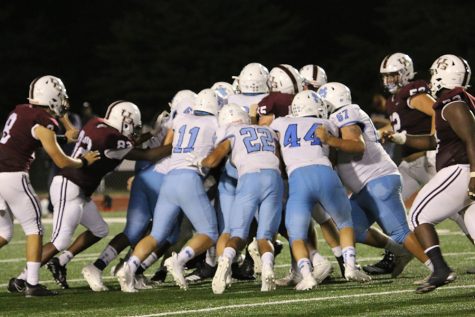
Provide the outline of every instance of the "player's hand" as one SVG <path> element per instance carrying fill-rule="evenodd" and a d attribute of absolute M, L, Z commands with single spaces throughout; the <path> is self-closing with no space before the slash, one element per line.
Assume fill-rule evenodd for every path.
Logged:
<path fill-rule="evenodd" d="M 405 144 L 407 138 L 406 133 L 406 131 L 403 131 L 399 133 L 396 133 L 392 131 L 384 131 L 381 136 L 381 142 L 383 143 L 390 142 L 398 144 Z"/>
<path fill-rule="evenodd" d="M 325 126 L 324 125 L 320 125 L 317 129 L 316 131 L 316 135 L 324 144 L 328 143 L 328 139 L 330 138 L 330 135 L 327 130 Z"/>
<path fill-rule="evenodd" d="M 89 166 L 101 158 L 100 155 L 99 151 L 88 151 L 83 154 L 82 157 L 87 160 Z"/>
<path fill-rule="evenodd" d="M 194 153 L 189 153 L 185 159 L 190 163 L 190 166 L 194 166 L 199 168 L 200 170 L 202 167 L 202 165 L 203 157 L 200 157 L 198 156 Z"/>
<path fill-rule="evenodd" d="M 66 131 L 64 135 L 65 135 L 67 139 L 67 143 L 72 143 L 77 141 L 79 134 L 79 130 L 75 129 L 70 129 Z"/>
<path fill-rule="evenodd" d="M 170 115 L 171 114 L 167 111 L 163 111 L 157 118 L 151 131 L 150 132 L 153 136 L 157 136 L 159 134 L 163 127 L 163 124 L 169 119 Z"/>
<path fill-rule="evenodd" d="M 468 195 L 471 200 L 475 200 L 475 178 L 473 177 L 470 178 L 470 179 L 468 191 Z"/>

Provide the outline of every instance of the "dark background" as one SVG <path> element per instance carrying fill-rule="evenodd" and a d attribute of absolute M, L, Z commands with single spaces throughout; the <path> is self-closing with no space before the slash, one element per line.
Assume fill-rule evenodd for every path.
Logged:
<path fill-rule="evenodd" d="M 191 1 L 177 0 L 163 1 L 159 0 L 69 1 L 0 1 L 0 128 L 4 123 L 7 115 L 14 105 L 26 101 L 29 83 L 37 76 L 49 74 L 63 78 L 75 112 L 79 112 L 83 101 L 90 101 L 98 115 L 103 116 L 107 106 L 114 100 L 125 99 L 136 103 L 142 110 L 143 121 L 147 122 L 157 112 L 165 108 L 176 91 L 183 89 L 199 90 L 209 87 L 216 81 L 232 82 L 231 75 L 238 75 L 243 66 L 251 62 L 260 62 L 270 69 L 278 63 L 290 64 L 298 68 L 311 63 L 318 64 L 326 70 L 329 80 L 345 83 L 352 90 L 354 102 L 369 110 L 373 93 L 382 92 L 378 66 L 386 54 L 401 51 L 412 57 L 419 78 L 429 79 L 428 68 L 438 56 L 449 53 L 462 56 L 475 68 L 475 26 L 475 1 L 329 1 L 213 0 Z"/>

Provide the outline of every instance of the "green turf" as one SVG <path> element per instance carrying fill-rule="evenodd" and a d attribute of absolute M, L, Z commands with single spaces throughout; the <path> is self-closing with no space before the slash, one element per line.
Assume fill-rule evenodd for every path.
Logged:
<path fill-rule="evenodd" d="M 391 279 L 387 276 L 379 276 L 369 283 L 346 282 L 342 279 L 334 261 L 334 278 L 330 283 L 321 285 L 313 291 L 301 293 L 289 287 L 279 288 L 273 293 L 261 293 L 259 282 L 235 283 L 222 296 L 213 295 L 209 281 L 198 285 L 191 285 L 188 291 L 179 290 L 169 279 L 165 284 L 154 289 L 132 294 L 121 293 L 116 279 L 110 278 L 109 267 L 105 272 L 105 283 L 112 291 L 101 293 L 94 293 L 89 289 L 80 272 L 81 268 L 93 261 L 108 241 L 123 228 L 123 224 L 111 223 L 109 236 L 102 241 L 74 259 L 68 266 L 68 279 L 72 288 L 68 290 L 59 290 L 60 296 L 45 298 L 25 298 L 21 295 L 7 293 L 6 284 L 9 278 L 18 274 L 24 265 L 24 237 L 20 227 L 15 226 L 15 235 L 11 244 L 0 250 L 0 316 L 90 316 L 185 315 L 220 316 L 224 315 L 241 316 L 305 315 L 324 316 L 475 316 L 475 275 L 464 274 L 467 268 L 475 265 L 475 248 L 450 220 L 439 226 L 442 248 L 448 262 L 458 274 L 458 280 L 429 294 L 419 295 L 414 293 L 413 281 L 425 277 L 429 272 L 414 259 L 399 278 Z M 381 251 L 358 245 L 357 251 L 360 265 L 371 263 L 380 259 Z M 276 260 L 278 278 L 284 276 L 288 270 L 289 255 L 287 247 Z M 46 269 L 41 269 L 41 279 L 44 284 L 53 289 L 58 289 Z M 329 248 L 324 242 L 320 242 L 321 252 L 331 260 L 334 259 Z M 105 217 L 125 216 L 124 213 L 104 213 Z M 51 230 L 51 224 L 46 224 L 47 238 Z M 149 269 L 148 274 L 153 274 L 158 264 Z"/>

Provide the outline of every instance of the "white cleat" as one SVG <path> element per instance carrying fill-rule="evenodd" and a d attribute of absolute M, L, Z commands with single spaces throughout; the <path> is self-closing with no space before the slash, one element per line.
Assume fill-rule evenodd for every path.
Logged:
<path fill-rule="evenodd" d="M 102 275 L 102 271 L 100 270 L 92 264 L 89 264 L 83 268 L 81 272 L 83 276 L 93 291 L 96 292 L 108 291 L 108 288 L 103 284 Z"/>
<path fill-rule="evenodd" d="M 298 291 L 305 291 L 310 290 L 317 286 L 317 282 L 313 276 L 311 275 L 309 275 L 309 276 L 303 279 L 296 285 L 295 289 Z"/>
<path fill-rule="evenodd" d="M 231 282 L 231 263 L 227 257 L 221 256 L 218 261 L 218 266 L 215 274 L 212 281 L 212 290 L 214 294 L 221 294 L 225 292 L 226 287 L 230 286 Z"/>
<path fill-rule="evenodd" d="M 362 271 L 357 268 L 352 268 L 345 264 L 345 279 L 349 281 L 366 282 L 370 281 L 371 277 Z"/>
<path fill-rule="evenodd" d="M 174 251 L 171 256 L 167 259 L 165 260 L 164 264 L 166 267 L 169 273 L 171 273 L 173 278 L 175 282 L 180 288 L 181 289 L 186 290 L 188 289 L 188 285 L 183 273 L 183 268 L 178 262 L 178 256 Z"/>
<path fill-rule="evenodd" d="M 293 268 L 291 268 L 288 275 L 283 278 L 279 279 L 275 281 L 275 284 L 279 286 L 294 286 L 298 284 L 302 279 L 303 278 L 300 272 L 299 272 Z"/>
<path fill-rule="evenodd" d="M 262 263 L 261 256 L 259 252 L 257 240 L 254 238 L 252 242 L 248 245 L 248 251 L 253 260 L 254 264 L 254 273 L 257 274 L 261 274 L 262 268 Z"/>
<path fill-rule="evenodd" d="M 137 290 L 152 289 L 153 287 L 147 277 L 146 277 L 142 274 L 138 274 L 140 275 L 135 275 L 135 284 L 134 282 L 135 287 Z"/>
<path fill-rule="evenodd" d="M 261 291 L 264 292 L 274 291 L 276 288 L 275 278 L 274 271 L 272 267 L 263 267 L 262 269 L 261 280 L 262 284 L 261 285 Z"/>
<path fill-rule="evenodd" d="M 135 279 L 134 274 L 131 269 L 128 263 L 124 263 L 124 265 L 118 270 L 116 275 L 118 279 L 119 283 L 121 287 L 121 291 L 124 292 L 131 293 L 138 292 L 134 285 Z"/>
<path fill-rule="evenodd" d="M 318 284 L 322 283 L 328 276 L 330 276 L 333 271 L 333 268 L 330 262 L 326 259 L 321 260 L 317 260 L 315 256 L 312 262 L 313 262 L 313 270 L 312 274 Z"/>

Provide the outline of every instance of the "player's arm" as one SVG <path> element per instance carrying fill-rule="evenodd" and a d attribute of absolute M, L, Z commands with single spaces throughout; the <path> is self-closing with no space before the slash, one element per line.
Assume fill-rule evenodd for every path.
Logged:
<path fill-rule="evenodd" d="M 213 168 L 219 165 L 220 162 L 230 153 L 231 149 L 231 142 L 228 140 L 224 140 L 205 158 L 201 161 L 201 167 L 208 168 Z"/>
<path fill-rule="evenodd" d="M 79 134 L 79 130 L 73 125 L 69 118 L 67 112 L 65 115 L 59 118 L 59 120 L 62 124 L 66 130 L 65 134 L 63 135 L 67 138 L 67 143 L 71 143 L 76 142 Z"/>
<path fill-rule="evenodd" d="M 257 116 L 258 108 L 258 104 L 251 104 L 249 108 L 249 115 L 251 123 L 252 124 L 257 124 L 258 122 Z"/>
<path fill-rule="evenodd" d="M 270 126 L 274 119 L 274 115 L 272 114 L 267 114 L 265 115 L 261 115 L 259 116 L 258 125 L 265 126 Z"/>
<path fill-rule="evenodd" d="M 342 138 L 336 137 L 328 133 L 327 128 L 323 125 L 321 125 L 317 128 L 316 133 L 317 136 L 322 142 L 327 144 L 332 147 L 345 152 L 352 153 L 363 153 L 365 149 L 365 141 L 364 141 L 361 129 L 358 125 L 353 124 L 340 128 Z"/>
<path fill-rule="evenodd" d="M 145 160 L 154 162 L 159 160 L 171 154 L 172 147 L 171 143 L 167 145 L 163 145 L 155 148 L 147 149 L 141 149 L 137 148 L 131 149 L 125 157 L 125 159 L 132 160 Z"/>
<path fill-rule="evenodd" d="M 416 95 L 411 98 L 410 97 L 409 103 L 412 108 L 422 112 L 431 117 L 432 118 L 431 125 L 431 134 L 435 134 L 435 113 L 433 109 L 433 106 L 435 102 L 434 98 L 428 94 L 424 93 Z"/>
<path fill-rule="evenodd" d="M 90 165 L 94 162 L 100 158 L 99 152 L 97 151 L 86 152 L 82 157 L 78 159 L 67 156 L 59 146 L 56 140 L 56 134 L 48 128 L 39 125 L 34 128 L 34 133 L 41 143 L 44 149 L 53 161 L 59 168 L 80 168 L 86 165 Z"/>

